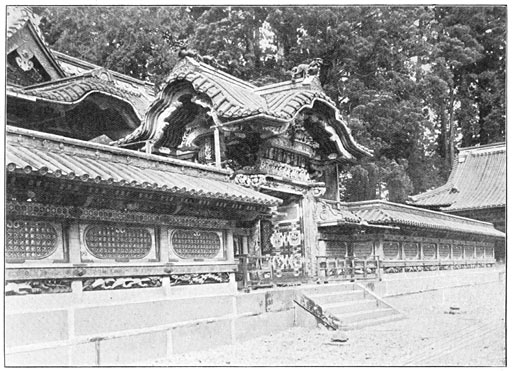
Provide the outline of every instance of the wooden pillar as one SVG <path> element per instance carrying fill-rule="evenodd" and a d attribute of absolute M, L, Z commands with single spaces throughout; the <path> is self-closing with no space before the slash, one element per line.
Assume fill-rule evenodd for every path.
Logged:
<path fill-rule="evenodd" d="M 214 131 L 214 141 L 215 161 L 215 166 L 218 168 L 222 167 L 221 166 L 221 157 L 220 138 L 220 132 L 218 126 L 215 126 Z"/>
<path fill-rule="evenodd" d="M 226 255 L 227 261 L 232 262 L 234 262 L 234 250 L 233 231 L 230 229 L 226 231 Z"/>
<path fill-rule="evenodd" d="M 384 252 L 383 248 L 384 242 L 384 236 L 380 234 L 378 234 L 376 239 L 375 240 L 375 250 L 374 254 L 377 258 L 377 255 L 381 261 L 384 257 Z"/>
<path fill-rule="evenodd" d="M 314 210 L 316 201 L 310 190 L 308 191 L 301 202 L 303 231 L 304 235 L 303 241 L 304 247 L 304 254 L 306 270 L 307 274 L 311 277 L 313 277 L 317 274 L 316 263 L 316 258 L 319 254 L 318 247 L 318 229 L 314 214 Z"/>

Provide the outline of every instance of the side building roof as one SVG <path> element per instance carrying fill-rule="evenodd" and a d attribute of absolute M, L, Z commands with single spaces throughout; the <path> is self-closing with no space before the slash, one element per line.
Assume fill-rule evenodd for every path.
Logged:
<path fill-rule="evenodd" d="M 229 201 L 239 203 L 261 205 L 268 207 L 278 205 L 282 200 L 241 186 L 236 185 L 229 181 L 230 172 L 224 170 L 180 160 L 167 158 L 104 145 L 77 140 L 35 131 L 7 126 L 6 147 L 6 164 L 8 173 L 32 174 L 65 179 L 72 181 L 150 190 L 174 194 L 178 196 Z M 198 172 L 203 176 L 197 176 Z"/>
<path fill-rule="evenodd" d="M 409 203 L 415 206 L 433 208 L 448 212 L 501 207 L 506 206 L 506 146 L 504 142 L 495 144 L 464 148 L 460 149 L 458 157 L 446 184 L 435 189 L 411 197 Z"/>
<path fill-rule="evenodd" d="M 415 228 L 426 230 L 477 235 L 494 238 L 504 238 L 505 234 L 495 229 L 491 223 L 476 220 L 449 214 L 381 200 L 370 200 L 357 202 L 344 202 L 325 201 L 320 203 L 317 212 L 317 222 L 319 227 L 339 225 L 354 225 L 374 227 Z"/>

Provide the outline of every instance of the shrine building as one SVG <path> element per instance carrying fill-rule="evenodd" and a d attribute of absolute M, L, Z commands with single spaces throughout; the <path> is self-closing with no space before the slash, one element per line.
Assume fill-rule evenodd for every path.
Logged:
<path fill-rule="evenodd" d="M 486 222 L 443 212 L 377 200 L 349 203 L 339 202 L 339 166 L 348 166 L 373 153 L 356 142 L 336 105 L 323 91 L 316 70 L 278 84 L 257 86 L 228 74 L 196 57 L 182 57 L 168 76 L 162 89 L 155 95 L 153 85 L 50 49 L 38 27 L 38 19 L 28 7 L 7 7 L 7 31 L 5 256 L 6 362 L 11 365 L 112 365 L 166 357 L 172 354 L 241 340 L 263 334 L 266 329 L 285 329 L 295 324 L 292 295 L 284 289 L 317 282 L 370 280 L 400 272 L 435 271 L 494 266 L 496 244 L 503 243 L 505 234 Z M 269 300 L 270 294 L 244 294 L 248 289 L 284 287 L 281 299 Z M 470 151 L 461 151 L 458 168 L 470 159 Z M 449 189 L 463 190 L 452 173 Z"/>

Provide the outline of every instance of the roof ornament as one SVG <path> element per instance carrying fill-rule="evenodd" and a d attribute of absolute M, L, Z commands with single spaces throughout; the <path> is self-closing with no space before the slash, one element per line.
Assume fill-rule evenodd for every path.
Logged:
<path fill-rule="evenodd" d="M 300 64 L 292 68 L 288 73 L 292 75 L 292 83 L 298 78 L 304 78 L 314 76 L 318 77 L 320 73 L 320 69 L 323 64 L 323 60 L 320 58 L 316 58 L 308 64 Z"/>
<path fill-rule="evenodd" d="M 18 65 L 23 71 L 27 71 L 31 70 L 34 66 L 34 64 L 32 60 L 31 60 L 34 56 L 34 55 L 30 50 L 24 49 L 23 50 L 19 49 L 17 50 L 19 55 L 15 58 Z"/>
<path fill-rule="evenodd" d="M 203 56 L 199 54 L 196 50 L 189 48 L 188 41 L 185 39 L 176 39 L 169 31 L 165 30 L 163 33 L 164 40 L 171 46 L 171 49 L 177 51 L 179 59 L 182 59 L 186 57 L 189 57 L 223 71 L 227 71 L 226 67 L 218 63 L 215 57 L 208 55 Z"/>

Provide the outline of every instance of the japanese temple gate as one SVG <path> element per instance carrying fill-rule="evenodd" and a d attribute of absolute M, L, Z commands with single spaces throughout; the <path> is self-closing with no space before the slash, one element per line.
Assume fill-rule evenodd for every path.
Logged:
<path fill-rule="evenodd" d="M 382 201 L 339 203 L 338 172 L 341 165 L 347 166 L 372 152 L 356 143 L 335 104 L 323 91 L 315 68 L 290 81 L 259 87 L 228 74 L 196 58 L 184 57 L 175 65 L 158 96 L 153 95 L 152 85 L 49 49 L 37 27 L 37 19 L 27 7 L 10 7 L 8 12 L 7 79 L 5 292 L 7 299 L 10 353 L 19 361 L 32 352 L 45 352 L 49 341 L 58 359 L 61 345 L 70 353 L 64 357 L 81 357 L 76 344 L 99 344 L 101 331 L 127 337 L 135 328 L 166 326 L 179 316 L 185 324 L 189 314 L 198 318 L 220 317 L 234 308 L 230 299 L 215 300 L 211 295 L 233 296 L 239 287 L 273 285 L 293 285 L 320 280 L 374 278 L 393 272 L 483 267 L 495 264 L 494 245 L 505 237 L 489 223 Z M 19 307 L 42 307 L 58 320 L 45 321 L 46 312 L 17 313 Z M 28 317 L 39 331 L 28 333 L 25 324 Z M 129 301 L 130 312 L 125 312 L 123 299 Z M 193 299 L 201 296 L 201 312 Z M 27 335 L 24 341 L 16 339 L 19 332 Z M 162 300 L 171 303 L 155 309 Z M 112 309 L 111 299 L 120 303 Z"/>

